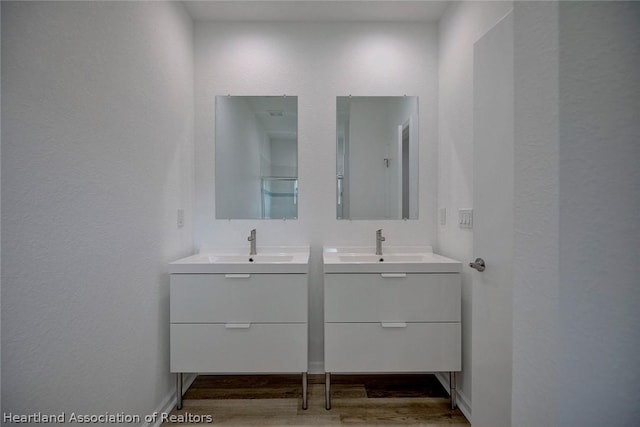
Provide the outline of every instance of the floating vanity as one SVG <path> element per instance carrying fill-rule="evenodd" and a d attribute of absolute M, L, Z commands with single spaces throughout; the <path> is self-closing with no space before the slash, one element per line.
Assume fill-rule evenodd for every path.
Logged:
<path fill-rule="evenodd" d="M 238 374 L 297 373 L 302 374 L 302 408 L 307 409 L 308 333 L 308 275 L 309 247 L 261 247 L 257 254 L 250 255 L 246 249 L 201 253 L 170 263 L 170 370 L 177 374 L 177 408 L 182 408 L 182 373 Z"/>
<path fill-rule="evenodd" d="M 331 374 L 421 372 L 448 372 L 451 386 L 451 405 L 455 407 L 455 386 L 452 373 L 461 370 L 461 263 L 433 253 L 431 247 L 386 247 L 382 255 L 377 255 L 374 247 L 325 247 L 323 252 L 324 272 L 324 355 L 326 376 L 325 389 L 326 408 L 331 409 Z"/>

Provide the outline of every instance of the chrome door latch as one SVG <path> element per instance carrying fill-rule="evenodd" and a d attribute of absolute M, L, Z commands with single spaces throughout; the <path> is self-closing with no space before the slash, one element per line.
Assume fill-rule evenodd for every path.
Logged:
<path fill-rule="evenodd" d="M 470 263 L 469 266 L 474 269 L 475 269 L 480 272 L 483 272 L 485 269 L 485 263 L 483 259 L 481 258 L 476 258 L 475 262 Z"/>

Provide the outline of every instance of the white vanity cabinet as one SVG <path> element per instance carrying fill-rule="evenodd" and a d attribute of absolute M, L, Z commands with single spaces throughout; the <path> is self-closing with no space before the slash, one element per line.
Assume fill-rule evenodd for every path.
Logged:
<path fill-rule="evenodd" d="M 308 330 L 307 274 L 240 273 L 222 274 L 183 274 L 171 274 L 170 283 L 170 362 L 171 372 L 178 373 L 178 407 L 181 408 L 181 394 L 182 373 L 238 374 L 251 373 L 301 373 L 303 384 L 303 409 L 307 407 L 306 393 L 308 362 L 307 352 Z"/>
<path fill-rule="evenodd" d="M 422 273 L 393 271 L 388 273 L 324 273 L 324 313 L 326 389 L 326 407 L 330 410 L 330 373 L 456 372 L 461 370 L 461 282 L 458 265 L 450 272 Z"/>

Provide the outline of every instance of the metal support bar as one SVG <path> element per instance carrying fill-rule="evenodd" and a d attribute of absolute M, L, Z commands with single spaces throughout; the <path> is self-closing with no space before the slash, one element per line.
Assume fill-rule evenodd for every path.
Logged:
<path fill-rule="evenodd" d="M 183 406 L 182 397 L 183 373 L 177 373 L 176 378 L 176 393 L 177 403 L 176 408 L 177 410 L 181 410 Z"/>
<path fill-rule="evenodd" d="M 451 409 L 456 409 L 457 407 L 456 385 L 456 379 L 455 372 L 450 371 L 449 373 L 450 393 L 450 397 Z"/>
<path fill-rule="evenodd" d="M 325 406 L 326 410 L 330 410 L 331 408 L 331 394 L 330 389 L 331 385 L 330 381 L 331 375 L 328 371 L 325 375 Z"/>
<path fill-rule="evenodd" d="M 308 377 L 307 372 L 303 372 L 302 375 L 302 409 L 305 410 L 308 408 L 308 402 L 307 398 L 308 390 Z"/>

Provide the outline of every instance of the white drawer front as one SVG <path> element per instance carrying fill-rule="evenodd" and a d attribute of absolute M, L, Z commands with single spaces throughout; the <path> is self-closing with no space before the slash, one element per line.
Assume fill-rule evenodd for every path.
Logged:
<path fill-rule="evenodd" d="M 461 323 L 408 323 L 405 327 L 399 323 L 386 323 L 384 328 L 381 323 L 351 323 L 347 324 L 331 323 L 325 324 L 325 368 L 327 372 L 344 373 L 367 372 L 420 372 L 461 371 Z"/>
<path fill-rule="evenodd" d="M 391 322 L 398 321 L 421 322 L 455 322 L 461 319 L 461 280 L 459 274 L 375 274 L 324 274 L 325 312 L 325 322 Z"/>
<path fill-rule="evenodd" d="M 247 275 L 235 274 L 231 275 L 217 274 L 172 274 L 170 289 L 170 311 L 171 323 L 214 323 L 237 322 L 278 322 L 282 323 L 295 322 L 307 323 L 307 274 L 255 274 Z"/>
<path fill-rule="evenodd" d="M 170 330 L 171 346 L 171 372 L 234 373 L 298 373 L 307 371 L 307 324 L 172 324 Z"/>

